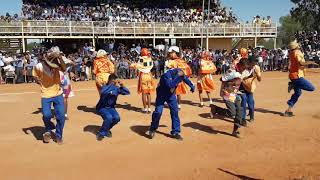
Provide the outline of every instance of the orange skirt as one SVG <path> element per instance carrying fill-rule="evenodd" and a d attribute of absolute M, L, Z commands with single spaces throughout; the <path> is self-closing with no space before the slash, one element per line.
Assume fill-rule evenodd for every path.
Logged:
<path fill-rule="evenodd" d="M 96 77 L 96 86 L 98 91 L 100 92 L 100 91 L 102 87 L 103 86 L 108 83 L 108 81 L 110 74 L 108 73 L 99 73 Z"/>
<path fill-rule="evenodd" d="M 189 89 L 186 83 L 182 82 L 180 83 L 179 83 L 176 89 L 176 95 L 180 95 L 187 94 L 189 90 Z"/>
<path fill-rule="evenodd" d="M 140 72 L 139 76 L 138 87 L 138 92 L 139 94 L 143 93 L 145 94 L 149 94 L 155 91 L 155 83 L 154 81 L 151 73 L 144 73 Z"/>
<path fill-rule="evenodd" d="M 197 87 L 199 91 L 213 92 L 211 91 L 215 90 L 213 78 L 211 74 L 200 74 L 199 77 L 197 84 Z"/>

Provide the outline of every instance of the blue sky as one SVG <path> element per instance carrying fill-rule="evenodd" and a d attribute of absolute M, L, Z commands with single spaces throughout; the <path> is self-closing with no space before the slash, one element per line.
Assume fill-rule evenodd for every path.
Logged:
<path fill-rule="evenodd" d="M 259 15 L 264 16 L 270 15 L 273 19 L 274 21 L 278 21 L 280 17 L 289 14 L 290 9 L 294 6 L 293 5 L 290 1 L 291 0 L 221 0 L 221 1 L 225 6 L 232 7 L 234 12 L 244 21 L 250 20 L 251 22 L 252 17 L 259 14 Z M 16 13 L 20 15 L 21 11 L 21 8 L 22 0 L 1 0 L 0 13 L 0 15 L 4 15 L 7 11 L 11 14 L 12 14 Z"/>
<path fill-rule="evenodd" d="M 0 15 L 5 15 L 8 11 L 10 14 L 14 14 L 17 13 L 19 16 L 21 13 L 22 0 L 1 0 L 0 11 Z"/>
<path fill-rule="evenodd" d="M 292 8 L 294 4 L 289 0 L 221 0 L 221 1 L 224 5 L 228 7 L 232 7 L 233 11 L 244 21 L 251 21 L 253 18 L 253 16 L 260 15 L 260 16 L 265 17 L 269 15 L 271 16 L 274 22 L 276 21 L 278 22 L 280 17 L 283 16 L 287 15 L 290 13 L 290 9 Z"/>

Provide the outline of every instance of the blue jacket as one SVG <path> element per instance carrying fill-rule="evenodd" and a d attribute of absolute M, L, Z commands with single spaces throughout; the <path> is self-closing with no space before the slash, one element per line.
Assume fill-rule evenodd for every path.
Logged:
<path fill-rule="evenodd" d="M 172 70 L 168 70 L 161 78 L 157 88 L 157 95 L 163 97 L 169 98 L 176 95 L 175 91 L 179 83 L 183 81 L 184 82 L 190 87 L 192 92 L 194 92 L 195 87 L 194 86 L 187 76 L 182 76 L 182 77 L 178 75 L 178 71 L 181 69 L 170 69 Z"/>
<path fill-rule="evenodd" d="M 96 107 L 97 112 L 99 112 L 100 109 L 105 108 L 114 108 L 116 104 L 117 99 L 119 94 L 124 95 L 129 95 L 130 93 L 129 89 L 128 89 L 125 87 L 120 87 L 113 85 L 115 84 L 109 84 L 111 85 L 106 85 L 102 87 L 101 92 L 100 90 L 101 94 L 100 99 Z"/>

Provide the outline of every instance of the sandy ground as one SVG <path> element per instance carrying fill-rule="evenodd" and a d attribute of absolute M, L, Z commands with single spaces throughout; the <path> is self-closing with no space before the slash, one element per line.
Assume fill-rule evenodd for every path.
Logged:
<path fill-rule="evenodd" d="M 320 70 L 313 70 L 307 76 L 318 89 L 313 93 L 304 92 L 294 111 L 296 116 L 292 118 L 287 118 L 280 116 L 286 107 L 286 102 L 290 95 L 287 92 L 287 73 L 273 72 L 264 73 L 263 82 L 259 84 L 258 88 L 255 94 L 256 106 L 256 121 L 241 129 L 241 140 L 230 136 L 233 125 L 231 120 L 209 119 L 208 101 L 205 108 L 198 107 L 198 97 L 197 93 L 182 97 L 184 101 L 180 115 L 184 140 L 180 142 L 168 137 L 171 127 L 169 110 L 165 109 L 161 123 L 160 131 L 153 140 L 147 139 L 144 134 L 147 130 L 151 120 L 151 116 L 140 113 L 141 104 L 140 97 L 136 92 L 136 80 L 124 81 L 133 93 L 129 96 L 120 97 L 118 110 L 121 116 L 121 121 L 113 130 L 113 138 L 97 142 L 94 134 L 102 123 L 102 119 L 94 113 L 94 107 L 98 98 L 94 82 L 82 82 L 73 84 L 76 94 L 70 101 L 69 115 L 71 119 L 65 123 L 64 144 L 58 145 L 54 143 L 46 144 L 42 143 L 43 124 L 41 119 L 39 87 L 35 84 L 5 85 L 0 86 L 0 110 L 1 115 L 0 128 L 1 132 L 0 141 L 0 179 L 4 180 L 39 179 L 53 180 L 62 179 L 128 179 L 132 180 L 151 179 L 168 179 L 172 180 L 189 179 L 314 179 L 320 179 L 320 108 L 319 104 Z M 216 90 L 214 94 L 217 105 L 223 106 Z M 218 87 L 220 82 L 216 81 Z"/>

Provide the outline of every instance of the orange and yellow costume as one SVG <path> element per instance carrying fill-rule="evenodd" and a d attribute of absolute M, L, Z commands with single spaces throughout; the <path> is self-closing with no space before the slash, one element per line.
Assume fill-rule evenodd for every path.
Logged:
<path fill-rule="evenodd" d="M 301 63 L 305 63 L 304 55 L 303 54 L 300 49 L 295 49 L 291 51 L 289 55 L 289 79 L 294 80 L 294 79 L 298 79 L 305 76 L 305 67 L 299 64 Z"/>
<path fill-rule="evenodd" d="M 93 71 L 96 76 L 96 85 L 99 93 L 103 85 L 105 85 L 108 81 L 110 74 L 112 74 L 115 72 L 115 68 L 114 64 L 106 57 L 104 56 L 102 57 L 97 57 L 94 61 L 94 69 Z"/>
<path fill-rule="evenodd" d="M 249 59 L 247 58 L 249 57 L 248 50 L 245 48 L 241 48 L 240 51 L 241 58 Z"/>
<path fill-rule="evenodd" d="M 139 62 L 138 63 L 134 63 L 130 65 L 131 68 L 136 69 L 139 71 L 138 89 L 138 93 L 141 94 L 141 93 L 148 94 L 149 94 L 155 91 L 155 83 L 152 75 L 151 70 L 153 67 L 153 62 L 150 56 L 142 56 Z"/>
<path fill-rule="evenodd" d="M 186 76 L 190 77 L 192 75 L 192 71 L 190 67 L 185 60 L 178 58 L 177 59 L 171 60 L 170 59 L 167 65 L 167 68 L 171 69 L 175 68 L 179 68 L 183 71 Z M 187 94 L 189 91 L 189 89 L 186 83 L 182 82 L 177 86 L 176 91 L 176 95 Z"/>
<path fill-rule="evenodd" d="M 215 90 L 213 78 L 212 73 L 213 75 L 216 71 L 216 67 L 211 58 L 209 58 L 209 55 L 204 55 L 200 62 L 200 67 L 197 84 L 197 87 L 199 91 L 203 91 L 210 92 L 214 90 Z"/>

